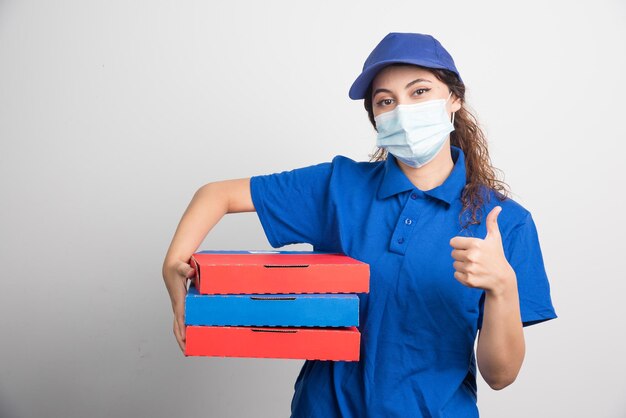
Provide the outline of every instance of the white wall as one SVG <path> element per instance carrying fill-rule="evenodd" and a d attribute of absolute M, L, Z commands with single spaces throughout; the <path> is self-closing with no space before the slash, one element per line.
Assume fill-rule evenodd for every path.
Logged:
<path fill-rule="evenodd" d="M 504 171 L 516 199 L 534 214 L 559 319 L 526 329 L 527 357 L 517 383 L 497 393 L 480 381 L 479 402 L 483 417 L 622 417 L 626 415 L 623 376 L 626 371 L 624 239 L 624 127 L 626 7 L 622 0 L 497 2 L 247 1 L 1 1 L 0 6 L 0 417 L 287 417 L 300 360 L 183 358 L 171 332 L 171 310 L 159 269 L 177 223 L 196 188 L 209 181 L 280 171 L 328 160 L 338 153 L 363 161 L 374 146 L 374 134 L 360 102 L 351 101 L 346 94 L 369 51 L 390 31 L 432 33 L 451 52 L 468 87 L 468 99 L 489 135 L 493 164 Z M 255 214 L 228 215 L 204 241 L 203 249 L 250 249 L 269 248 Z"/>

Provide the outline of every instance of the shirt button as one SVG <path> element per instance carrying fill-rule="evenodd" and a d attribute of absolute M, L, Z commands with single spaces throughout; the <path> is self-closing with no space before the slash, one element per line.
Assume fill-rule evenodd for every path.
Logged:
<path fill-rule="evenodd" d="M 405 220 L 405 224 L 407 225 L 411 225 L 412 224 L 412 220 L 410 218 L 406 218 Z"/>
<path fill-rule="evenodd" d="M 417 199 L 417 195 L 416 193 L 412 193 L 410 196 L 412 200 L 413 198 L 413 200 Z"/>
<path fill-rule="evenodd" d="M 398 238 L 397 242 L 400 244 L 403 244 L 404 243 L 404 239 L 405 238 L 402 237 Z"/>

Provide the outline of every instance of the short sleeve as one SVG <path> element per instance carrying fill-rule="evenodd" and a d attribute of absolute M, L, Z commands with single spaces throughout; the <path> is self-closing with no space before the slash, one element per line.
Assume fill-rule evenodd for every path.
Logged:
<path fill-rule="evenodd" d="M 506 258 L 516 274 L 519 298 L 521 318 L 524 326 L 528 326 L 548 320 L 557 318 L 552 302 L 550 292 L 550 287 L 544 264 L 536 226 L 530 213 L 527 213 L 524 222 L 514 227 L 503 244 Z M 480 301 L 480 313 L 478 323 L 480 328 L 483 318 L 484 294 Z"/>
<path fill-rule="evenodd" d="M 251 195 L 254 206 L 269 243 L 275 248 L 281 247 L 288 244 L 303 243 L 310 243 L 316 248 L 324 247 L 324 242 L 329 236 L 329 231 L 333 222 L 333 211 L 330 202 L 330 183 L 333 170 L 333 162 L 327 162 L 311 166 L 272 174 L 251 177 L 250 182 Z"/>

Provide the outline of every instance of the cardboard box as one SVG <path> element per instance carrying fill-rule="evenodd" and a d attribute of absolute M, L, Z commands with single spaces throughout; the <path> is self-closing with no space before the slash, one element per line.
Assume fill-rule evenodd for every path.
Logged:
<path fill-rule="evenodd" d="M 195 287 L 191 286 L 186 297 L 185 306 L 185 320 L 187 325 L 242 326 L 343 327 L 358 326 L 359 316 L 359 297 L 354 294 L 271 294 L 221 295 L 201 295 Z"/>
<path fill-rule="evenodd" d="M 243 251 L 200 251 L 191 257 L 190 264 L 196 271 L 194 285 L 201 294 L 248 294 L 323 293 L 365 293 L 369 291 L 369 265 L 341 254 L 310 252 L 291 252 L 283 251 L 265 252 Z"/>
<path fill-rule="evenodd" d="M 185 355 L 190 356 L 246 357 L 257 358 L 277 358 L 323 360 L 346 361 L 358 361 L 360 352 L 360 333 L 356 327 L 344 328 L 288 328 L 209 326 L 186 326 L 186 342 Z"/>

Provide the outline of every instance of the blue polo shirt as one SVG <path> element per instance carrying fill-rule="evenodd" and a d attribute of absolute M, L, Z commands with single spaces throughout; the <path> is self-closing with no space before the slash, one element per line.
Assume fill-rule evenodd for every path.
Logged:
<path fill-rule="evenodd" d="M 400 169 L 394 157 L 378 162 L 356 162 L 340 155 L 329 162 L 279 173 L 252 177 L 250 183 L 252 199 L 268 241 L 275 248 L 294 243 L 310 243 L 316 251 L 340 252 L 370 265 L 370 293 L 359 294 L 361 343 L 360 362 L 306 360 L 298 376 L 291 406 L 293 417 L 478 417 L 474 344 L 482 319 L 484 290 L 464 286 L 455 279 L 450 238 L 459 235 L 483 238 L 487 235 L 484 222 L 462 229 L 459 217 L 462 208 L 461 193 L 466 183 L 464 153 L 459 147 L 451 146 L 454 169 L 442 185 L 424 192 L 414 186 Z M 483 207 L 484 217 L 495 205 L 503 206 L 498 221 L 506 258 L 516 272 L 523 326 L 555 318 L 536 228 L 530 213 L 512 198 L 500 202 L 490 190 L 491 198 Z"/>

